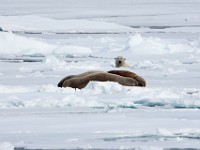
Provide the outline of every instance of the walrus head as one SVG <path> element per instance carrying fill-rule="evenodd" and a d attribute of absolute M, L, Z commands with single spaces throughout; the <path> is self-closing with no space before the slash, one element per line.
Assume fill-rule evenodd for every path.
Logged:
<path fill-rule="evenodd" d="M 75 77 L 75 75 L 71 75 L 69 76 L 68 76 L 62 79 L 57 85 L 57 86 L 62 88 L 63 87 L 63 83 L 67 80 L 71 79 L 71 78 Z"/>

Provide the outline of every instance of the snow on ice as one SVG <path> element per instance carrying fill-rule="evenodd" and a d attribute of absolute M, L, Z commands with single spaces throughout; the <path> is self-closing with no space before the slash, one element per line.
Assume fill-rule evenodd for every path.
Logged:
<path fill-rule="evenodd" d="M 121 25 L 120 25 L 113 23 L 104 22 L 100 21 L 93 21 L 81 19 L 76 19 L 60 20 L 56 20 L 48 18 L 36 16 L 32 15 L 34 16 L 0 16 L 0 24 L 4 24 L 1 26 L 3 30 L 8 31 L 18 31 L 35 32 L 39 32 L 45 33 L 43 32 L 56 33 L 62 33 L 69 32 L 67 33 L 82 32 L 89 32 L 87 33 L 94 32 L 106 32 L 104 33 L 111 32 L 125 32 L 131 30 L 133 28 Z"/>
<path fill-rule="evenodd" d="M 47 0 L 42 1 L 34 0 L 30 3 L 20 0 L 13 2 L 1 0 L 0 8 L 0 150 L 37 149 L 151 149 L 185 149 L 190 148 L 199 149 L 200 125 L 200 73 L 199 66 L 200 62 L 199 11 L 200 2 L 195 0 L 190 1 L 176 1 L 163 2 L 159 0 L 143 1 L 139 2 L 128 0 L 93 1 L 87 0 L 83 3 L 79 0 L 75 3 L 70 0 L 66 2 Z M 75 90 L 71 88 L 58 88 L 57 84 L 64 76 L 81 73 L 90 70 L 99 70 L 106 71 L 115 69 L 113 60 L 117 56 L 124 56 L 129 66 L 128 68 L 122 68 L 136 73 L 145 78 L 148 87 L 128 87 L 111 82 L 91 82 L 82 90 Z"/>

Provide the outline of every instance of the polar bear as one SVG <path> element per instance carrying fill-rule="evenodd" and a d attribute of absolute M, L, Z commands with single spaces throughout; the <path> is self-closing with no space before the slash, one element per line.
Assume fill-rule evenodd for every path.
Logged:
<path fill-rule="evenodd" d="M 124 61 L 127 59 L 122 56 L 119 56 L 113 59 L 115 59 L 115 67 L 118 67 L 116 68 L 121 67 L 128 67 L 127 63 Z"/>

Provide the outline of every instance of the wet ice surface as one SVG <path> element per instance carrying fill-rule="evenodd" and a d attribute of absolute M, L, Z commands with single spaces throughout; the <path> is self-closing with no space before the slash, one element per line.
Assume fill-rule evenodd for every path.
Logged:
<path fill-rule="evenodd" d="M 58 1 L 46 0 L 42 1 L 32 0 L 30 3 L 24 0 L 10 1 L 1 0 L 0 9 L 0 48 L 0 149 L 7 150 L 17 150 L 50 149 L 54 150 L 65 149 L 194 149 L 200 149 L 200 119 L 199 115 L 200 107 L 200 81 L 199 60 L 200 54 L 199 23 L 199 1 L 170 1 L 164 3 L 158 0 L 154 1 L 127 1 L 113 0 L 107 1 L 87 0 L 83 2 L 78 0 L 76 4 L 71 1 Z M 99 70 L 106 71 L 115 69 L 113 58 L 119 55 L 126 57 L 130 68 L 123 68 L 136 73 L 145 78 L 148 86 L 144 88 L 136 87 L 127 87 L 111 82 L 105 83 L 91 82 L 83 90 L 76 90 L 69 88 L 58 88 L 57 84 L 64 76 L 81 73 L 90 70 Z M 74 26 L 73 24 L 79 22 Z"/>

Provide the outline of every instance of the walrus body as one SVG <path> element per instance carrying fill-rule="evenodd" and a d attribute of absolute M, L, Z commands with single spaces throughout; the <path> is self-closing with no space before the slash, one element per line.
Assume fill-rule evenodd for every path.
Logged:
<path fill-rule="evenodd" d="M 108 73 L 119 75 L 125 77 L 129 77 L 137 81 L 138 82 L 138 86 L 146 87 L 144 86 L 146 86 L 146 82 L 143 78 L 132 72 L 124 70 L 110 70 L 112 71 L 108 71 Z"/>
<path fill-rule="evenodd" d="M 69 76 L 61 80 L 58 85 L 60 87 L 69 87 L 81 89 L 85 87 L 90 81 L 95 81 L 104 82 L 108 81 L 112 82 L 116 82 L 122 85 L 127 86 L 135 86 L 139 83 L 137 81 L 131 78 L 108 73 L 106 72 L 93 72 L 95 73 L 90 72 L 86 72 L 86 73 L 75 76 Z"/>
<path fill-rule="evenodd" d="M 86 72 L 76 75 L 70 75 L 64 78 L 59 82 L 57 86 L 60 87 L 69 87 L 81 89 L 85 87 L 91 81 L 95 81 L 104 82 L 108 81 L 112 82 L 116 82 L 122 85 L 127 86 L 145 86 L 146 84 L 145 80 L 144 79 L 129 71 L 117 70 L 112 70 L 107 72 L 99 71 L 90 71 Z"/>
<path fill-rule="evenodd" d="M 63 87 L 63 85 L 64 81 L 68 80 L 72 78 L 73 78 L 77 77 L 75 78 L 86 76 L 90 74 L 101 72 L 103 71 L 88 71 L 77 75 L 70 75 L 64 78 L 59 82 L 57 86 L 59 87 Z"/>

